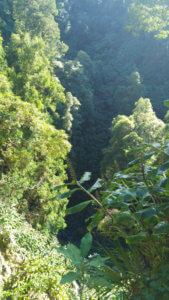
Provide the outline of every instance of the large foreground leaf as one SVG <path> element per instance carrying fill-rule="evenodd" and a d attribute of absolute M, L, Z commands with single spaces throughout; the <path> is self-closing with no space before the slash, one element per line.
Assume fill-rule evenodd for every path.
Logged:
<path fill-rule="evenodd" d="M 77 213 L 81 211 L 88 206 L 91 202 L 91 200 L 87 201 L 86 201 L 79 204 L 75 206 L 71 207 L 67 209 L 67 214 L 70 215 L 68 214 L 73 214 Z"/>

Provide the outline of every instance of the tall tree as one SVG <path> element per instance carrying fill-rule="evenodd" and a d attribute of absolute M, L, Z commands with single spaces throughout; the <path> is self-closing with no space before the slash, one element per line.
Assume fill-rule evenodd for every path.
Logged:
<path fill-rule="evenodd" d="M 24 33 L 29 32 L 30 36 L 33 37 L 38 36 L 42 38 L 45 42 L 45 50 L 47 55 L 53 58 L 60 57 L 67 49 L 66 45 L 60 41 L 60 31 L 56 22 L 55 19 L 57 12 L 55 0 L 50 0 L 46 1 L 42 0 L 34 0 L 30 1 L 24 0 L 14 0 L 14 11 L 13 16 L 14 16 L 16 32 L 20 34 L 20 33 Z"/>
<path fill-rule="evenodd" d="M 126 155 L 129 151 L 133 149 L 144 145 L 144 143 L 152 143 L 162 139 L 163 135 L 163 130 L 165 126 L 164 122 L 157 118 L 154 112 L 151 104 L 149 99 L 140 98 L 138 102 L 136 102 L 135 107 L 133 114 L 128 117 L 123 115 L 120 115 L 113 119 L 111 130 L 111 138 L 109 142 L 109 147 L 104 150 L 104 157 L 101 166 L 101 170 L 104 177 L 110 180 L 115 172 L 126 168 L 128 162 L 134 158 L 133 154 Z"/>
<path fill-rule="evenodd" d="M 10 72 L 10 77 L 13 83 L 13 87 L 15 94 L 21 96 L 25 100 L 34 103 L 37 107 L 41 109 L 45 109 L 49 106 L 54 109 L 59 101 L 64 102 L 65 100 L 64 89 L 60 83 L 58 78 L 54 74 L 49 60 L 45 54 L 45 43 L 42 38 L 38 37 L 31 38 L 29 32 L 23 35 L 13 34 L 11 38 L 10 42 L 8 46 L 8 62 L 11 69 Z"/>

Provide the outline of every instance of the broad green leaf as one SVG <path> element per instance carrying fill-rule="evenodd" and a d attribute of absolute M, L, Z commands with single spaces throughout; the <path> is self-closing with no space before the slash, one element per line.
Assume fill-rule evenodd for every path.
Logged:
<path fill-rule="evenodd" d="M 143 159 L 148 159 L 152 157 L 155 153 L 155 151 L 151 151 L 153 152 L 146 153 L 143 157 L 145 158 Z"/>
<path fill-rule="evenodd" d="M 63 185 L 56 186 L 51 189 L 57 191 L 64 187 L 67 187 L 67 184 L 63 184 Z"/>
<path fill-rule="evenodd" d="M 60 282 L 62 284 L 64 284 L 72 282 L 75 280 L 77 280 L 79 278 L 79 274 L 75 272 L 70 272 L 64 275 L 63 276 Z"/>
<path fill-rule="evenodd" d="M 95 183 L 88 191 L 91 192 L 99 188 L 101 188 L 104 182 L 102 179 L 98 179 Z"/>
<path fill-rule="evenodd" d="M 142 189 L 138 189 L 136 192 L 136 196 L 139 198 L 141 198 L 145 199 L 152 196 L 151 195 L 147 190 L 147 189 L 140 188 Z"/>
<path fill-rule="evenodd" d="M 129 166 L 132 166 L 138 164 L 140 162 L 140 158 L 138 158 L 128 163 Z"/>
<path fill-rule="evenodd" d="M 127 212 L 123 212 L 118 215 L 116 219 L 116 222 L 124 225 L 129 225 L 129 223 L 134 223 L 135 221 L 134 217 L 129 213 L 131 212 L 125 211 Z"/>
<path fill-rule="evenodd" d="M 138 154 L 139 153 L 144 150 L 149 146 L 147 145 L 142 146 L 144 147 L 140 147 L 130 150 L 129 150 L 127 154 L 132 155 Z"/>
<path fill-rule="evenodd" d="M 94 283 L 96 287 L 97 286 L 101 286 L 106 287 L 110 289 L 114 288 L 113 287 L 112 284 L 110 284 L 104 277 L 100 277 L 94 276 L 96 277 L 92 278 L 92 283 Z"/>
<path fill-rule="evenodd" d="M 124 179 L 131 178 L 132 173 L 131 175 L 131 173 L 129 174 L 117 173 L 115 176 L 116 179 Z"/>
<path fill-rule="evenodd" d="M 161 144 L 159 143 L 153 143 L 148 145 L 151 147 L 156 148 L 160 148 L 161 146 Z"/>
<path fill-rule="evenodd" d="M 147 233 L 146 232 L 142 232 L 136 235 L 127 236 L 126 238 L 126 242 L 129 244 L 135 244 L 139 243 L 144 240 L 147 236 Z"/>
<path fill-rule="evenodd" d="M 158 233 L 164 233 L 169 232 L 169 223 L 167 221 L 163 221 L 159 223 L 154 227 L 155 232 Z"/>
<path fill-rule="evenodd" d="M 86 201 L 72 207 L 68 208 L 66 212 L 67 212 L 68 215 L 77 213 L 81 211 L 87 207 L 92 201 L 90 200 L 91 201 Z"/>
<path fill-rule="evenodd" d="M 56 248 L 58 252 L 63 254 L 68 258 L 71 260 L 74 265 L 78 265 L 82 263 L 83 259 L 83 258 L 80 251 L 76 246 L 72 244 L 68 244 L 67 247 L 68 248 L 64 248 L 60 247 Z"/>
<path fill-rule="evenodd" d="M 88 262 L 88 266 L 89 265 L 92 267 L 97 267 L 95 268 L 100 267 L 106 266 L 105 265 L 105 261 L 109 260 L 107 259 L 109 258 L 104 258 L 99 255 L 98 255 L 94 257 L 93 256 L 90 260 L 89 258 L 87 264 Z"/>
<path fill-rule="evenodd" d="M 54 198 L 52 199 L 62 199 L 70 197 L 73 193 L 81 189 L 79 188 L 74 188 L 76 189 L 71 190 L 68 192 L 61 194 Z"/>
<path fill-rule="evenodd" d="M 89 231 L 81 240 L 80 247 L 81 253 L 83 257 L 86 257 L 88 254 L 91 248 L 93 239 L 92 236 L 92 235 Z"/>
<path fill-rule="evenodd" d="M 91 176 L 91 172 L 85 172 L 84 174 L 79 181 L 80 185 L 81 184 L 85 182 L 90 180 Z"/>
<path fill-rule="evenodd" d="M 126 208 L 127 209 L 128 208 L 130 204 L 129 204 L 125 202 L 121 201 L 117 202 L 119 201 L 114 201 L 110 198 L 108 198 L 110 197 L 106 198 L 106 202 L 111 205 L 111 208 L 117 208 L 122 209 Z"/>
<path fill-rule="evenodd" d="M 135 217 L 136 216 L 140 219 L 142 219 L 151 218 L 157 214 L 157 210 L 154 208 L 146 208 L 148 209 L 141 210 L 135 213 Z"/>
<path fill-rule="evenodd" d="M 57 191 L 64 187 L 71 186 L 71 185 L 75 185 L 76 184 L 75 181 L 73 181 L 70 183 L 61 185 L 53 187 L 52 190 L 56 190 Z"/>
<path fill-rule="evenodd" d="M 169 168 L 169 161 L 166 162 L 159 167 L 158 170 L 159 175 L 160 174 L 168 170 Z"/>
<path fill-rule="evenodd" d="M 128 189 L 124 190 L 121 192 L 121 200 L 125 202 L 125 201 L 132 200 L 136 198 L 136 192 L 132 190 L 126 190 Z"/>

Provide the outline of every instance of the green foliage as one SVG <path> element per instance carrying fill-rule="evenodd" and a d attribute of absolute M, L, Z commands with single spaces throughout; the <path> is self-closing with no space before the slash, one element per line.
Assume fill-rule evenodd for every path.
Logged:
<path fill-rule="evenodd" d="M 30 34 L 26 33 L 25 35 L 12 35 L 10 42 L 8 46 L 8 61 L 11 68 L 9 74 L 10 80 L 12 81 L 13 87 L 15 94 L 21 96 L 23 100 L 28 102 L 33 103 L 40 109 L 46 111 L 47 107 L 50 107 L 51 110 L 55 112 L 57 104 L 60 102 L 65 102 L 66 100 L 64 93 L 64 89 L 57 78 L 53 74 L 49 59 L 46 56 L 44 52 L 45 42 L 41 39 L 43 38 L 35 37 L 31 40 Z"/>
<path fill-rule="evenodd" d="M 167 151 L 169 144 L 169 140 L 165 139 L 163 143 L 154 144 L 145 146 L 150 151 L 148 156 L 144 154 L 143 149 L 139 154 L 140 159 L 132 163 L 132 167 L 115 174 L 112 181 L 107 189 L 102 192 L 102 207 L 98 208 L 96 214 L 91 217 L 91 223 L 89 226 L 90 231 L 97 226 L 103 235 L 112 246 L 108 247 L 103 243 L 101 246 L 102 250 L 110 259 L 108 268 L 106 272 L 110 279 L 111 284 L 119 287 L 123 287 L 124 299 L 158 299 L 162 294 L 164 299 L 168 299 L 168 293 L 169 275 L 168 277 L 169 266 L 168 262 L 169 256 L 168 246 L 169 230 L 169 168 Z M 155 153 L 156 157 L 160 157 L 162 152 L 166 158 L 165 163 L 158 165 L 157 163 L 150 165 L 149 159 Z M 92 203 L 98 206 L 98 200 Z"/>
<path fill-rule="evenodd" d="M 104 156 L 101 169 L 103 174 L 106 178 L 111 180 L 112 174 L 119 170 L 126 168 L 128 161 L 135 158 L 138 152 L 132 153 L 131 149 L 137 148 L 143 146 L 145 142 L 150 143 L 156 142 L 162 138 L 164 127 L 164 122 L 158 119 L 153 111 L 152 106 L 149 99 L 140 98 L 135 105 L 135 109 L 133 110 L 133 114 L 128 117 L 126 116 L 119 115 L 113 120 L 112 124 L 111 133 L 111 137 L 108 148 L 104 150 Z"/>
<path fill-rule="evenodd" d="M 143 149 L 147 148 L 150 152 L 146 155 L 141 149 L 139 158 L 132 163 L 132 167 L 115 174 L 107 190 L 102 192 L 102 203 L 91 194 L 92 203 L 98 206 L 97 213 L 91 217 L 91 222 L 88 228 L 92 230 L 97 227 L 108 241 L 112 243 L 111 248 L 100 244 L 102 250 L 109 258 L 109 265 L 102 265 L 104 271 L 101 276 L 100 281 L 106 290 L 111 290 L 110 283 L 116 287 L 123 288 L 122 292 L 124 299 L 158 299 L 162 293 L 164 299 L 168 299 L 168 290 L 169 278 L 168 274 L 169 268 L 168 262 L 169 256 L 168 246 L 169 228 L 169 220 L 168 216 L 169 210 L 169 203 L 168 199 L 169 195 L 169 173 L 168 154 L 169 140 L 167 138 L 162 144 L 158 143 L 150 145 L 144 146 Z M 161 157 L 162 152 L 166 158 L 166 162 L 161 165 L 153 164 L 149 164 L 149 158 L 155 154 L 157 157 Z M 86 247 L 89 246 L 85 236 L 81 242 L 80 250 L 87 254 Z M 99 272 L 99 263 L 95 263 Z M 81 189 L 88 194 L 88 191 L 83 188 Z M 77 264 L 81 264 L 81 258 Z M 104 278 L 108 279 L 108 285 Z M 91 277 L 90 282 L 94 282 Z M 91 285 L 87 282 L 87 286 Z M 70 280 L 69 275 L 67 280 Z M 69 256 L 72 261 L 74 260 Z"/>
<path fill-rule="evenodd" d="M 12 16 L 12 14 L 13 0 L 0 0 L 0 9 L 1 7 L 0 14 L 0 30 L 4 39 L 5 43 L 9 40 L 10 36 L 14 29 L 14 24 Z"/>
<path fill-rule="evenodd" d="M 5 58 L 5 53 L 2 45 L 3 39 L 1 38 L 1 34 L 0 37 L 0 74 L 6 74 L 7 68 L 7 64 Z"/>
<path fill-rule="evenodd" d="M 62 184 L 66 178 L 64 160 L 70 148 L 65 131 L 58 130 L 48 123 L 48 117 L 44 114 L 40 113 L 36 107 L 32 104 L 22 101 L 14 96 L 11 91 L 8 83 L 5 77 L 1 75 L 0 96 L 0 110 L 1 122 L 0 120 L 1 167 L 0 171 L 1 175 L 1 198 L 9 202 L 16 203 L 18 210 L 24 213 L 28 220 L 33 224 L 49 232 L 53 231 L 56 232 L 65 225 L 63 219 L 66 207 L 67 200 L 65 198 L 61 200 L 57 199 L 57 191 L 52 190 L 52 186 Z"/>
<path fill-rule="evenodd" d="M 60 32 L 58 26 L 59 25 L 55 22 L 55 18 L 57 14 L 56 4 L 54 0 L 48 0 L 47 2 L 42 0 L 35 0 L 31 1 L 21 0 L 14 0 L 14 10 L 13 14 L 15 22 L 15 29 L 19 34 L 28 32 L 32 38 L 36 36 L 43 38 L 45 42 L 45 53 L 50 57 L 60 57 L 67 49 L 66 45 L 60 41 Z"/>
<path fill-rule="evenodd" d="M 109 282 L 110 278 L 106 275 L 104 270 L 106 258 L 101 257 L 99 254 L 89 255 L 92 245 L 92 237 L 91 233 L 87 233 L 81 240 L 80 244 L 80 248 L 72 244 L 68 244 L 66 249 L 64 248 L 57 248 L 58 252 L 63 254 L 71 261 L 72 265 L 71 271 L 66 274 L 62 277 L 61 283 L 64 284 L 72 282 L 76 280 L 79 286 L 78 291 L 79 298 L 76 298 L 82 300 L 86 299 L 90 299 L 92 293 L 94 298 L 91 299 L 96 299 L 97 295 L 104 295 L 104 289 L 105 285 L 111 289 L 112 286 Z"/>
<path fill-rule="evenodd" d="M 0 260 L 1 264 L 0 273 L 3 277 L 3 286 L 1 280 L 0 281 L 1 294 L 0 299 L 8 299 L 9 297 L 27 299 L 33 298 L 34 299 L 69 299 L 69 295 L 71 292 L 71 288 L 68 284 L 65 288 L 59 284 L 62 276 L 66 272 L 66 267 L 64 261 L 64 257 L 58 254 L 54 248 L 58 243 L 56 239 L 49 240 L 43 235 L 34 229 L 27 223 L 25 219 L 18 214 L 14 205 L 8 205 L 1 201 L 0 210 Z M 47 252 L 51 254 L 46 255 Z"/>
<path fill-rule="evenodd" d="M 155 40 L 152 35 L 142 32 L 136 37 L 129 32 L 125 31 L 126 24 L 129 16 L 128 9 L 132 1 L 93 0 L 89 1 L 69 0 L 57 0 L 58 13 L 57 20 L 61 29 L 63 39 L 69 46 L 69 50 L 65 61 L 61 65 L 58 61 L 55 71 L 61 80 L 63 86 L 79 99 L 81 106 L 79 111 L 74 117 L 75 120 L 72 129 L 72 137 L 71 142 L 73 146 L 72 159 L 79 178 L 86 170 L 92 171 L 96 179 L 100 174 L 99 170 L 102 157 L 102 150 L 107 147 L 110 136 L 108 129 L 111 126 L 112 118 L 119 114 L 124 114 L 131 115 L 134 104 L 140 97 L 145 97 L 149 98 L 158 117 L 162 119 L 167 111 L 163 105 L 163 100 L 168 99 L 168 67 L 169 63 L 168 40 Z M 142 4 L 155 3 L 155 1 L 134 1 Z M 151 23 L 153 18 L 147 17 L 144 22 Z M 160 2 L 161 7 L 164 2 Z M 160 22 L 156 22 L 157 27 Z"/>
<path fill-rule="evenodd" d="M 70 214 L 74 214 L 81 211 L 88 206 L 91 202 L 92 201 L 83 201 L 85 202 L 81 202 L 81 203 L 67 209 L 67 214 L 69 215 Z"/>
<path fill-rule="evenodd" d="M 169 23 L 169 8 L 168 1 L 164 0 L 145 0 L 147 1 L 139 0 L 132 0 L 132 2 L 129 8 L 130 19 L 129 20 L 127 28 L 133 32 L 136 33 L 139 31 L 143 30 L 147 32 L 153 32 L 156 38 L 164 39 L 168 37 L 169 33 L 168 27 Z"/>
<path fill-rule="evenodd" d="M 119 107 L 118 112 L 118 113 L 129 114 L 131 111 L 136 100 L 145 95 L 145 87 L 142 82 L 139 72 L 135 71 L 137 72 L 132 72 L 130 75 L 126 76 L 125 80 L 124 80 L 123 84 L 118 85 L 118 86 L 114 95 L 114 105 L 117 107 Z"/>
<path fill-rule="evenodd" d="M 56 9 L 55 0 L 0 0 L 0 27 L 5 45 L 13 33 L 6 49 L 9 69 L 5 60 L 5 52 L 0 38 L 0 182 L 2 204 L 0 212 L 0 260 L 1 282 L 4 270 L 8 273 L 8 263 L 4 263 L 5 259 L 16 261 L 13 251 L 25 258 L 23 262 L 19 261 L 11 274 L 8 274 L 3 297 L 51 299 L 86 298 L 97 297 L 107 299 L 110 290 L 110 299 L 114 298 L 111 292 L 112 284 L 123 289 L 118 291 L 122 296 L 134 299 L 157 299 L 162 293 L 167 300 L 168 268 L 168 188 L 169 144 L 160 145 L 163 135 L 168 135 L 169 125 L 162 122 L 155 115 L 148 99 L 141 98 L 131 114 L 134 101 L 145 95 L 150 98 L 159 116 L 163 117 L 165 112 L 160 103 L 168 97 L 168 40 L 156 41 L 147 32 L 163 39 L 169 35 L 168 26 L 169 22 L 168 1 L 150 0 L 142 1 L 58 0 L 59 14 Z M 80 202 L 79 196 L 75 206 L 67 209 L 68 215 L 80 212 L 90 204 L 97 203 L 96 214 L 91 217 L 90 230 L 99 228 L 109 244 L 113 241 L 111 249 L 103 245 L 103 250 L 109 258 L 108 264 L 100 255 L 88 256 L 92 246 L 92 237 L 89 232 L 81 240 L 80 247 L 70 244 L 64 249 L 59 249 L 73 264 L 68 266 L 69 272 L 62 263 L 62 257 L 48 246 L 45 237 L 33 230 L 18 213 L 22 213 L 30 224 L 48 234 L 57 234 L 58 230 L 66 225 L 64 220 L 67 198 L 82 188 L 92 200 Z M 77 183 L 78 187 L 67 191 L 65 164 L 70 146 L 68 138 L 63 129 L 70 134 L 73 146 L 72 157 L 79 177 L 85 169 L 98 174 L 101 157 L 101 150 L 106 147 L 109 137 L 108 129 L 113 116 L 117 116 L 121 112 L 131 116 L 119 116 L 114 119 L 109 147 L 105 149 L 102 165 L 102 172 L 111 185 L 102 194 L 102 201 L 90 193 L 104 186 L 100 178 L 87 190 L 80 185 L 89 180 L 91 175 L 88 171 Z M 62 283 L 78 281 L 79 289 L 75 296 L 72 290 L 66 292 L 64 287 L 58 284 L 63 273 Z M 135 33 L 141 31 L 141 36 L 136 38 L 124 31 L 129 9 L 130 18 L 127 28 Z M 61 58 L 68 49 L 60 39 L 60 30 L 55 20 L 59 20 L 64 40 L 69 44 L 70 48 L 66 58 Z M 123 170 L 132 158 L 128 169 L 112 176 L 118 170 Z M 167 123 L 169 118 L 169 112 L 166 116 Z M 149 146 L 144 146 L 145 141 Z M 165 103 L 168 108 L 167 99 Z"/>
<path fill-rule="evenodd" d="M 93 100 L 92 76 L 93 72 L 93 64 L 91 59 L 89 55 L 83 51 L 79 51 L 74 59 L 65 61 L 62 63 L 56 60 L 54 70 L 57 75 L 60 78 L 61 82 L 66 89 L 66 91 L 70 91 L 76 98 L 74 98 L 76 102 L 73 104 L 71 114 L 74 120 L 72 124 L 71 132 L 71 142 L 73 146 L 72 151 L 72 158 L 74 165 L 75 163 L 76 171 L 80 177 L 84 172 L 84 162 L 86 166 L 85 170 L 91 168 L 95 164 L 95 160 L 97 157 L 95 154 L 96 150 L 96 146 L 94 144 L 94 139 L 93 141 L 95 129 L 94 122 L 95 115 Z M 91 150 L 89 153 L 87 146 L 85 146 L 90 144 Z M 78 102 L 79 109 L 74 110 L 77 106 L 77 98 Z M 70 117 L 68 113 L 69 121 L 71 116 Z"/>

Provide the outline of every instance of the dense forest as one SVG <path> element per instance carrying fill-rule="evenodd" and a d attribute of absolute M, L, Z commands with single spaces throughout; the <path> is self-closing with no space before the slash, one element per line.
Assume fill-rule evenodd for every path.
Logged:
<path fill-rule="evenodd" d="M 164 0 L 0 0 L 0 192 L 0 299 L 78 300 L 165 300 L 169 300 L 169 46 L 169 2 Z"/>

